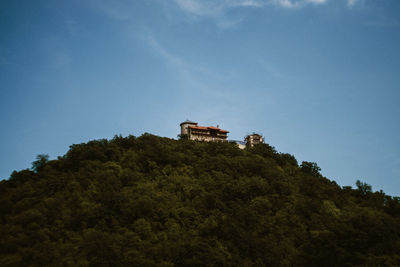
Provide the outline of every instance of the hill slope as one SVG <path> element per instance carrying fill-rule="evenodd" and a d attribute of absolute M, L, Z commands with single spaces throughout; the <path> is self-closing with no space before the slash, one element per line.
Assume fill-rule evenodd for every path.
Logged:
<path fill-rule="evenodd" d="M 288 154 L 278 153 L 267 144 L 244 150 L 240 150 L 230 143 L 203 143 L 186 140 L 174 140 L 145 134 L 140 137 L 116 137 L 111 140 L 99 140 L 72 146 L 65 156 L 49 161 L 43 156 L 33 163 L 33 170 L 14 171 L 9 180 L 0 182 L 1 209 L 0 214 L 0 266 L 48 265 L 99 266 L 190 266 L 199 265 L 286 266 L 334 266 L 375 265 L 398 266 L 400 262 L 400 201 L 381 192 L 373 193 L 368 185 L 358 182 L 358 189 L 343 188 L 320 175 L 318 165 L 304 161 L 299 167 L 295 158 Z"/>

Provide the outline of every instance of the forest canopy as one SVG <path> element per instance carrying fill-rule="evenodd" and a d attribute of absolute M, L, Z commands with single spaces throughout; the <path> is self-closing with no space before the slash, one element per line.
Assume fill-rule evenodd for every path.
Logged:
<path fill-rule="evenodd" d="M 313 162 L 298 163 L 293 155 L 278 152 L 267 143 L 243 150 L 228 142 L 214 143 L 198 142 L 185 139 L 176 140 L 145 134 L 139 137 L 131 136 L 126 137 L 116 136 L 111 140 L 104 139 L 73 145 L 65 155 L 50 161 L 47 155 L 38 155 L 30 170 L 14 171 L 9 179 L 0 182 L 0 266 L 197 266 L 400 266 L 400 199 L 372 190 L 371 186 L 361 181 L 356 182 L 357 189 L 342 187 L 321 175 L 319 166 Z"/>

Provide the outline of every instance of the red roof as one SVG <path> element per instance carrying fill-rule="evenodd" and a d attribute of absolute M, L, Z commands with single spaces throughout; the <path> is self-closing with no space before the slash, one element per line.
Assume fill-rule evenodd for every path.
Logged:
<path fill-rule="evenodd" d="M 229 131 L 223 130 L 219 128 L 211 126 L 207 127 L 203 126 L 190 126 L 188 127 L 192 129 L 203 130 L 214 130 L 218 131 L 222 133 L 229 133 Z"/>
<path fill-rule="evenodd" d="M 189 128 L 193 129 L 204 130 L 208 130 L 208 127 L 200 126 L 189 126 Z"/>

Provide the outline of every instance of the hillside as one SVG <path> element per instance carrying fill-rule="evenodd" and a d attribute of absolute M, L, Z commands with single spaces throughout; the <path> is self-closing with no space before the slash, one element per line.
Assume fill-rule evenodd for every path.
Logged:
<path fill-rule="evenodd" d="M 31 169 L 12 173 L 9 180 L 0 181 L 0 266 L 195 266 L 199 265 L 228 266 L 400 266 L 400 199 L 380 192 L 373 192 L 368 184 L 357 182 L 357 189 L 343 188 L 319 174 L 319 168 L 315 163 L 305 162 L 299 164 L 292 155 L 276 152 L 274 148 L 266 144 L 243 150 L 230 143 L 205 143 L 186 140 L 174 140 L 146 134 L 139 137 L 116 137 L 111 140 L 98 140 L 72 146 L 65 156 L 49 161 L 41 155 Z"/>

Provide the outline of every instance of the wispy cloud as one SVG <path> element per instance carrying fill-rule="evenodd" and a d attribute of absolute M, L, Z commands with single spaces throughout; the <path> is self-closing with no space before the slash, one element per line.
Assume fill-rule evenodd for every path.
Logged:
<path fill-rule="evenodd" d="M 174 0 L 175 3 L 184 11 L 194 15 L 201 16 L 216 16 L 221 14 L 225 12 L 226 10 L 236 8 L 259 8 L 264 7 L 268 5 L 274 5 L 286 8 L 295 8 L 304 6 L 308 4 L 312 4 L 317 5 L 326 3 L 329 0 Z M 356 1 L 354 0 L 348 0 L 351 1 Z"/>
<path fill-rule="evenodd" d="M 167 49 L 155 38 L 150 34 L 148 34 L 145 39 L 148 45 L 152 48 L 155 53 L 163 58 L 168 66 L 172 69 L 173 73 L 179 76 L 179 79 L 189 84 L 197 86 L 212 81 L 216 83 L 220 82 L 225 80 L 231 76 L 230 74 L 225 72 L 217 71 L 212 68 L 208 66 L 203 66 L 198 63 L 194 64 L 189 62 L 181 56 L 175 54 Z M 208 86 L 200 86 L 206 88 Z"/>
<path fill-rule="evenodd" d="M 179 57 L 172 54 L 165 49 L 153 36 L 149 34 L 146 38 L 146 40 L 150 47 L 157 53 L 167 60 L 168 63 L 176 67 L 183 68 L 187 68 L 186 64 L 187 65 L 184 61 L 184 60 Z"/>
<path fill-rule="evenodd" d="M 199 62 L 194 62 L 156 38 L 151 34 L 145 35 L 145 41 L 154 54 L 160 57 L 176 79 L 174 82 L 173 88 L 179 92 L 177 95 L 180 100 L 179 110 L 184 118 L 196 118 L 206 124 L 215 125 L 219 122 L 224 122 L 223 127 L 231 128 L 248 123 L 248 118 L 243 111 L 248 108 L 248 103 L 253 100 L 251 95 L 246 92 L 254 90 L 251 85 L 247 86 L 245 91 L 240 85 L 240 80 L 241 72 L 235 69 L 224 70 L 219 67 Z M 263 100 L 264 104 L 270 100 Z M 235 139 L 241 136 L 236 134 Z M 251 109 L 256 109 L 253 105 Z"/>
<path fill-rule="evenodd" d="M 176 76 L 181 83 L 184 84 L 190 88 L 196 88 L 197 90 L 207 88 L 203 84 L 197 77 L 202 76 L 207 72 L 206 69 L 197 66 L 189 63 L 181 57 L 169 51 L 163 46 L 150 34 L 146 38 L 147 43 L 153 50 L 156 54 L 160 56 L 164 59 L 166 64 Z"/>
<path fill-rule="evenodd" d="M 210 66 L 205 66 L 197 62 L 195 64 L 191 62 L 162 45 L 159 41 L 150 34 L 147 35 L 145 40 L 154 53 L 159 56 L 164 60 L 166 65 L 174 75 L 177 80 L 176 90 L 180 90 L 180 95 L 185 98 L 185 97 L 192 98 L 194 93 L 197 97 L 197 101 L 202 102 L 206 101 L 210 103 L 220 103 L 214 106 L 217 109 L 229 109 L 235 106 L 234 102 L 243 98 L 237 96 L 238 92 L 231 85 L 231 78 L 237 76 L 227 71 L 215 70 L 217 69 Z M 209 110 L 209 116 L 211 117 L 221 113 L 214 110 Z M 192 100 L 190 104 L 192 108 Z"/>
<path fill-rule="evenodd" d="M 347 5 L 348 7 L 352 7 L 359 1 L 357 0 L 347 0 Z"/>
<path fill-rule="evenodd" d="M 266 1 L 267 4 L 271 4 L 286 8 L 296 8 L 303 7 L 310 4 L 317 5 L 324 4 L 329 0 L 270 0 Z"/>
<path fill-rule="evenodd" d="M 244 7 L 251 8 L 251 7 L 255 8 L 264 6 L 266 4 L 265 1 L 259 0 L 232 0 L 228 1 L 224 0 L 174 0 L 175 3 L 184 11 L 194 15 L 201 16 L 216 16 L 221 14 L 228 9 L 238 7 Z"/>

